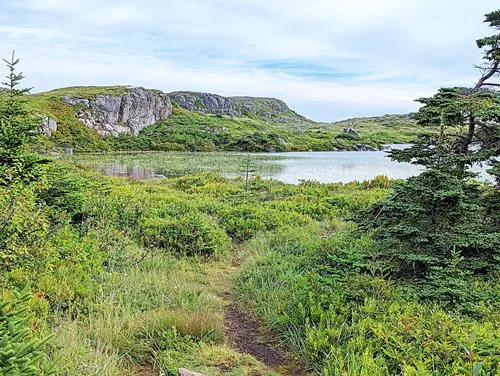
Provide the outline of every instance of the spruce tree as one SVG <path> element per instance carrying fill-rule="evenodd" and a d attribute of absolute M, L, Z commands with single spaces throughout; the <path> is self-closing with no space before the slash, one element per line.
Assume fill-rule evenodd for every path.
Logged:
<path fill-rule="evenodd" d="M 476 84 L 471 88 L 456 87 L 452 88 L 442 88 L 433 97 L 417 99 L 423 106 L 415 116 L 419 125 L 434 131 L 428 131 L 417 140 L 411 148 L 391 151 L 392 158 L 398 161 L 409 162 L 433 168 L 446 169 L 463 177 L 467 177 L 467 171 L 472 165 L 480 163 L 488 163 L 494 167 L 490 172 L 497 178 L 496 158 L 500 155 L 500 94 L 498 90 L 500 83 L 496 81 L 500 75 L 500 10 L 485 14 L 485 22 L 499 33 L 477 40 L 476 45 L 483 50 L 483 64 L 477 66 L 481 74 Z"/>
<path fill-rule="evenodd" d="M 26 100 L 25 95 L 30 92 L 30 88 L 21 88 L 19 87 L 24 77 L 22 73 L 17 73 L 16 69 L 20 61 L 13 53 L 10 60 L 4 59 L 9 72 L 6 78 L 6 82 L 1 83 L 4 87 L 0 92 L 0 185 L 8 185 L 14 182 L 28 183 L 39 179 L 39 165 L 47 161 L 32 151 L 32 145 L 39 132 L 40 120 L 30 112 Z"/>
<path fill-rule="evenodd" d="M 442 303 L 470 311 L 470 301 L 464 302 L 465 297 L 473 295 L 460 290 L 468 285 L 467 280 L 472 276 L 494 276 L 498 271 L 497 263 L 500 256 L 500 226 L 498 212 L 500 205 L 499 188 L 471 180 L 470 167 L 477 163 L 489 163 L 491 167 L 489 172 L 498 178 L 498 158 L 500 154 L 500 94 L 494 81 L 500 74 L 500 34 L 477 40 L 477 45 L 484 50 L 484 64 L 480 66 L 481 77 L 473 88 L 443 88 L 430 98 L 422 98 L 418 100 L 423 105 L 416 115 L 417 123 L 428 129 L 408 149 L 391 151 L 391 156 L 394 160 L 414 163 L 427 167 L 421 174 L 397 185 L 392 195 L 358 218 L 361 227 L 372 231 L 380 249 L 380 262 L 391 277 L 404 280 L 415 287 L 418 295 L 427 299 L 433 298 Z M 496 30 L 500 30 L 500 10 L 486 15 L 486 22 Z M 456 276 L 454 281 L 440 281 L 452 274 Z"/>

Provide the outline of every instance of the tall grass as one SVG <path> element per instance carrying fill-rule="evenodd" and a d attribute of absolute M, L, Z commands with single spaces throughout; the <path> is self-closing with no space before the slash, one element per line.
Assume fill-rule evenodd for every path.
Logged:
<path fill-rule="evenodd" d="M 223 323 L 224 293 L 229 287 L 228 265 L 217 261 L 201 264 L 195 259 L 180 259 L 161 252 L 146 258 L 141 262 L 120 266 L 107 271 L 101 278 L 100 286 L 88 307 L 88 313 L 75 318 L 56 312 L 51 326 L 56 338 L 51 345 L 50 356 L 64 375 L 111 375 L 126 374 L 145 367 L 158 372 L 184 366 L 209 371 L 209 375 L 222 374 L 217 366 L 248 368 L 248 372 L 264 372 L 265 368 L 253 359 L 236 353 L 224 345 Z M 213 359 L 206 363 L 199 358 Z"/>
<path fill-rule="evenodd" d="M 242 153 L 206 153 L 200 152 L 196 153 L 178 152 L 151 152 L 139 153 L 115 153 L 93 154 L 77 154 L 69 160 L 74 163 L 81 166 L 101 171 L 109 175 L 119 175 L 146 178 L 156 175 L 163 175 L 168 177 L 207 172 L 215 172 L 234 176 L 243 175 L 246 165 L 247 155 Z M 282 157 L 272 155 L 253 155 L 250 160 L 251 174 L 260 175 L 280 172 L 283 167 L 278 163 Z"/>

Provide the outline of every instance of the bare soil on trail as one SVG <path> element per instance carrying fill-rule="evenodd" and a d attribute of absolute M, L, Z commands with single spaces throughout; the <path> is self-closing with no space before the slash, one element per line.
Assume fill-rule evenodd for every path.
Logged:
<path fill-rule="evenodd" d="M 265 332 L 257 322 L 239 309 L 236 305 L 231 304 L 226 307 L 225 314 L 225 333 L 232 347 L 239 352 L 251 355 L 258 360 L 273 369 L 281 375 L 305 376 L 309 374 L 304 371 L 303 365 L 299 364 L 270 334 Z"/>

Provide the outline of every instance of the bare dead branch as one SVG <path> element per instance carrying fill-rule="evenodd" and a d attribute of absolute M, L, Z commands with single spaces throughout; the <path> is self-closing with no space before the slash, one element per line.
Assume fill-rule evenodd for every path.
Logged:
<path fill-rule="evenodd" d="M 487 80 L 494 76 L 495 74 L 499 72 L 500 60 L 496 60 L 493 65 L 493 66 L 486 70 L 486 73 L 484 73 L 475 86 L 476 89 L 480 88 L 485 85 Z"/>

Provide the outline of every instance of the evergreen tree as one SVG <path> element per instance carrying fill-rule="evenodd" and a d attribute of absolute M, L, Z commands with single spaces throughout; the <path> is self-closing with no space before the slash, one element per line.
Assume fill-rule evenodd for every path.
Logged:
<path fill-rule="evenodd" d="M 479 48 L 483 49 L 483 64 L 476 67 L 481 71 L 481 76 L 473 88 L 442 88 L 432 98 L 423 98 L 416 100 L 424 105 L 415 116 L 419 125 L 429 129 L 438 129 L 426 133 L 417 140 L 412 147 L 404 150 L 395 150 L 391 152 L 393 159 L 441 169 L 446 169 L 463 177 L 467 177 L 467 169 L 475 163 L 488 163 L 496 166 L 496 159 L 500 153 L 500 92 L 496 89 L 500 87 L 500 83 L 494 82 L 500 74 L 500 33 L 480 39 L 476 42 Z M 495 31 L 500 31 L 500 10 L 486 14 L 485 20 Z M 494 176 L 498 177 L 497 169 L 489 170 Z"/>
<path fill-rule="evenodd" d="M 25 76 L 15 71 L 19 62 L 13 53 L 10 60 L 4 59 L 10 73 L 6 77 L 8 81 L 1 83 L 4 87 L 0 92 L 0 185 L 7 185 L 17 181 L 25 183 L 39 179 L 39 165 L 47 161 L 31 151 L 30 144 L 38 134 L 40 122 L 31 112 L 27 106 L 25 96 L 30 90 L 30 88 L 18 88 Z"/>
<path fill-rule="evenodd" d="M 473 88 L 442 88 L 433 97 L 418 99 L 424 105 L 415 116 L 419 124 L 431 130 L 419 137 L 409 149 L 391 151 L 393 160 L 415 163 L 427 167 L 423 173 L 396 186 L 393 194 L 387 199 L 377 204 L 359 218 L 360 227 L 372 230 L 380 248 L 381 259 L 376 261 L 383 264 L 391 277 L 405 280 L 415 287 L 418 295 L 427 299 L 433 298 L 444 304 L 470 312 L 470 297 L 474 295 L 465 291 L 469 277 L 497 273 L 500 256 L 500 226 L 498 214 L 500 207 L 500 196 L 498 188 L 472 181 L 469 169 L 475 163 L 488 163 L 492 166 L 489 172 L 498 178 L 498 158 L 500 154 L 500 93 L 494 89 L 499 85 L 492 81 L 500 75 L 500 34 L 477 40 L 478 46 L 484 49 L 484 64 L 480 67 L 481 77 Z M 486 22 L 496 29 L 500 29 L 500 10 L 486 15 Z"/>

